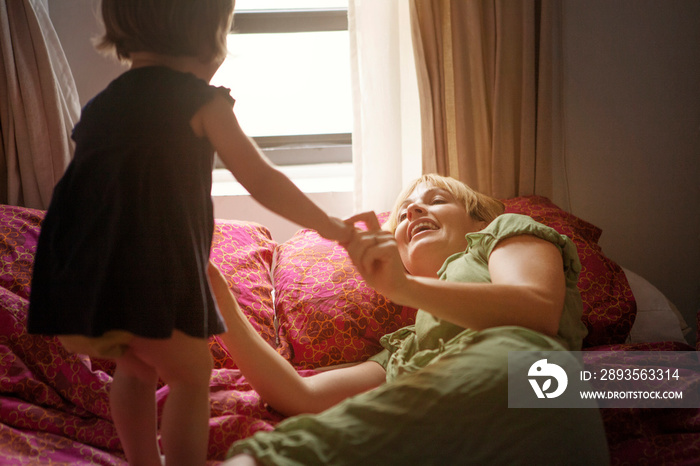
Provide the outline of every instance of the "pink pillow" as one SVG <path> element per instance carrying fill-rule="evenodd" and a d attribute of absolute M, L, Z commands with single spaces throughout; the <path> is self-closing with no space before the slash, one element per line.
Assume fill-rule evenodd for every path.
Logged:
<path fill-rule="evenodd" d="M 584 347 L 608 344 L 624 343 L 634 322 L 636 314 L 636 302 L 623 270 L 619 265 L 605 256 L 597 242 L 602 232 L 599 228 L 573 215 L 562 210 L 545 197 L 539 196 L 524 196 L 505 200 L 506 212 L 528 215 L 535 220 L 546 225 L 567 236 L 576 244 L 582 267 L 578 284 L 583 302 L 583 313 L 582 320 L 587 327 L 589 332 L 583 343 Z"/>
<path fill-rule="evenodd" d="M 384 335 L 414 322 L 416 310 L 394 304 L 368 286 L 356 270 L 344 249 L 336 243 L 322 238 L 313 230 L 301 230 L 289 240 L 279 246 L 274 277 L 277 293 L 276 305 L 282 347 L 280 351 L 296 366 L 302 368 L 314 368 L 364 360 L 382 350 L 378 340 Z"/>
<path fill-rule="evenodd" d="M 210 259 L 221 271 L 238 302 L 242 310 L 255 328 L 271 346 L 276 347 L 277 343 L 274 322 L 274 311 L 272 299 L 273 289 L 270 272 L 276 243 L 272 238 L 268 229 L 255 223 L 239 221 L 217 220 L 210 255 Z M 236 367 L 221 344 L 217 336 L 210 340 L 210 347 L 215 360 L 215 368 L 229 368 Z"/>

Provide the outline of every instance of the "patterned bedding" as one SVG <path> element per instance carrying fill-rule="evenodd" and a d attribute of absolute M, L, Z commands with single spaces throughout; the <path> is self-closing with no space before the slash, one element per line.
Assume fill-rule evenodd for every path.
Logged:
<path fill-rule="evenodd" d="M 415 310 L 395 305 L 373 291 L 363 282 L 341 248 L 304 229 L 282 244 L 275 243 L 266 227 L 249 222 L 217 221 L 211 258 L 223 272 L 247 316 L 266 341 L 305 375 L 313 373 L 317 368 L 362 360 L 379 351 L 378 337 L 413 322 Z M 31 280 L 31 268 L 43 211 L 0 205 L 0 464 L 126 464 L 109 412 L 108 396 L 113 363 L 67 353 L 55 339 L 26 333 L 26 312 Z M 584 321 L 590 330 L 586 342 L 587 350 L 646 351 L 681 351 L 694 349 L 681 343 L 663 342 L 631 345 L 624 343 L 635 316 L 634 298 L 619 266 L 603 255 L 597 242 L 601 230 L 561 210 L 542 197 L 524 197 L 506 201 L 509 212 L 525 213 L 571 237 L 577 244 L 583 267 L 579 286 L 585 303 Z M 603 409 L 613 464 L 698 464 L 700 453 L 700 409 Z M 265 405 L 244 379 L 216 337 L 209 341 L 216 365 L 210 383 L 211 406 L 209 448 L 210 464 L 217 464 L 234 441 L 259 431 L 272 429 L 283 417 Z M 159 408 L 167 395 L 168 386 L 161 386 L 156 394 Z"/>

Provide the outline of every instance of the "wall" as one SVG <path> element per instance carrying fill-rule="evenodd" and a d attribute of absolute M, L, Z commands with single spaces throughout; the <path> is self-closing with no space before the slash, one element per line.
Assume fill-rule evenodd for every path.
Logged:
<path fill-rule="evenodd" d="M 92 45 L 92 39 L 102 33 L 98 21 L 98 0 L 62 0 L 49 2 L 49 13 L 53 24 L 56 30 L 73 73 L 82 106 L 106 86 L 113 79 L 127 68 L 114 60 L 100 55 Z"/>
<path fill-rule="evenodd" d="M 606 254 L 620 264 L 645 277 L 674 302 L 693 329 L 700 307 L 700 135 L 700 2 L 691 0 L 563 0 L 564 147 L 568 171 L 572 212 L 602 228 L 601 246 Z"/>

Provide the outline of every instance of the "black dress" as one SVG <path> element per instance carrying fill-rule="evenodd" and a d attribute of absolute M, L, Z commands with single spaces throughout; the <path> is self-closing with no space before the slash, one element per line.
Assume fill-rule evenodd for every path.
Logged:
<path fill-rule="evenodd" d="M 219 94 L 233 102 L 227 89 L 213 87 L 197 77 L 162 67 L 145 67 L 125 72 L 87 104 L 73 132 L 76 148 L 74 158 L 56 187 L 40 233 L 34 268 L 29 311 L 28 328 L 31 333 L 58 335 L 74 334 L 97 338 L 109 330 L 124 330 L 146 338 L 169 338 L 174 328 L 192 336 L 204 338 L 224 331 L 225 327 L 214 301 L 206 273 L 214 225 L 211 195 L 213 149 L 206 138 L 198 138 L 191 129 L 190 120 L 199 108 Z"/>

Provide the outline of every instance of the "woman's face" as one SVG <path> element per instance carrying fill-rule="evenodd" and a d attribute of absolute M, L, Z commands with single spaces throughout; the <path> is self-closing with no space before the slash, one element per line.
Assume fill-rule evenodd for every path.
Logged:
<path fill-rule="evenodd" d="M 486 222 L 473 220 L 467 213 L 463 204 L 457 200 L 446 190 L 425 184 L 419 184 L 402 205 L 398 213 L 398 224 L 395 232 L 395 236 L 401 258 L 408 272 L 417 276 L 435 277 L 445 260 L 451 255 L 465 250 L 467 246 L 465 235 L 482 229 L 486 226 Z"/>

